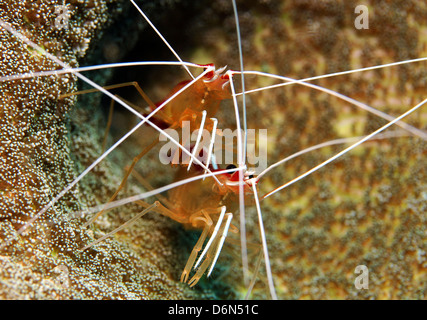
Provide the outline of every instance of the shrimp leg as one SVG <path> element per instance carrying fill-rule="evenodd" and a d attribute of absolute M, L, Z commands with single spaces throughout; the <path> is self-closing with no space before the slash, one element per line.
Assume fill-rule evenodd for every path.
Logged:
<path fill-rule="evenodd" d="M 213 239 L 212 243 L 207 250 L 206 257 L 194 276 L 190 279 L 189 283 L 190 287 L 192 287 L 197 284 L 200 279 L 209 266 L 210 266 L 207 277 L 209 277 L 215 265 L 224 242 L 233 216 L 230 212 L 224 215 L 228 218 L 227 219 L 224 226 L 219 234 L 220 235 L 212 235 L 211 239 Z M 222 219 L 218 220 L 217 227 L 222 221 Z"/>
<path fill-rule="evenodd" d="M 195 223 L 200 220 L 204 222 L 205 226 L 203 231 L 196 244 L 193 248 L 189 258 L 183 271 L 181 277 L 181 282 L 187 282 L 190 273 L 193 266 L 198 253 L 201 249 L 206 239 L 207 235 L 213 224 L 210 214 L 218 213 L 219 208 L 214 209 L 203 209 L 193 215 L 192 223 Z M 217 232 L 223 216 L 225 212 L 225 207 L 222 207 L 220 217 L 211 238 L 208 243 L 206 247 L 210 246 L 210 244 L 215 237 L 215 235 Z M 194 278 L 197 274 L 189 281 L 190 286 L 194 286 L 198 281 L 203 274 L 206 267 L 197 278 L 196 282 Z M 203 262 L 202 266 L 205 264 Z"/>
<path fill-rule="evenodd" d="M 83 251 L 102 241 L 126 227 L 132 224 L 138 219 L 159 205 L 159 202 L 156 201 L 156 202 L 145 209 L 139 213 L 134 217 L 128 221 L 112 231 L 98 239 L 82 248 L 81 250 Z"/>
<path fill-rule="evenodd" d="M 121 183 L 115 192 L 110 198 L 107 203 L 107 204 L 111 202 L 116 198 L 118 194 L 123 188 L 126 183 L 128 178 L 132 171 L 134 167 L 141 158 L 156 145 L 158 141 L 156 140 L 155 140 L 139 154 L 135 157 L 134 158 Z M 105 212 L 105 208 L 96 214 L 96 215 L 83 225 L 84 229 L 86 227 L 92 223 L 100 216 Z"/>
<path fill-rule="evenodd" d="M 182 272 L 180 281 L 186 283 L 188 279 L 188 277 L 194 263 L 198 253 L 201 249 L 204 242 L 211 227 L 212 223 L 206 223 L 206 224 L 201 235 L 198 240 L 195 246 L 194 246 L 185 266 L 183 272 Z"/>
<path fill-rule="evenodd" d="M 111 202 L 116 198 L 118 194 L 123 188 L 126 183 L 128 178 L 138 161 L 147 153 L 158 143 L 158 139 L 156 139 L 140 153 L 135 157 L 134 157 L 132 162 L 125 174 L 124 178 L 123 178 L 121 183 L 115 192 L 110 198 L 107 203 L 107 204 Z M 148 104 L 154 105 L 152 101 L 146 95 L 136 82 L 132 82 L 129 84 L 136 87 Z M 105 208 L 99 212 L 91 219 L 82 226 L 86 227 L 92 223 L 101 215 L 105 212 Z M 127 102 L 130 105 L 134 105 Z M 173 128 L 174 126 L 169 127 Z M 123 100 L 125 99 L 120 98 Z"/>

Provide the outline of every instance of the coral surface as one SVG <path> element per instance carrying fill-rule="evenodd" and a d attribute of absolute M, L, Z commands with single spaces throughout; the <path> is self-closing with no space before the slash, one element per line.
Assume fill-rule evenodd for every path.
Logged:
<path fill-rule="evenodd" d="M 426 236 L 426 141 L 413 136 L 369 142 L 312 175 L 268 198 L 261 201 L 274 279 L 279 298 L 308 299 L 425 299 L 427 283 Z M 239 3 L 245 68 L 278 74 L 297 79 L 422 57 L 427 55 L 426 23 L 427 7 L 423 1 L 365 1 L 369 22 L 368 29 L 355 28 L 355 19 L 361 15 L 354 11 L 360 3 L 353 1 L 247 1 Z M 366 135 L 384 125 L 386 121 L 337 98 L 302 86 L 293 85 L 247 95 L 249 128 L 268 128 L 268 164 L 273 163 L 297 151 L 333 139 Z M 425 99 L 426 62 L 408 64 L 310 82 L 339 92 L 396 117 Z M 217 64 L 240 69 L 234 47 L 236 42 L 230 4 L 226 1 L 219 1 L 200 13 L 206 26 L 205 48 L 215 47 Z M 264 194 L 308 170 L 344 148 L 349 144 L 312 152 L 282 165 L 259 182 L 260 195 Z M 427 125 L 425 106 L 404 120 L 417 128 L 425 130 Z M 369 289 L 358 289 L 355 285 L 358 265 L 365 265 L 369 273 Z M 250 221 L 248 228 L 252 242 L 259 242 L 256 213 L 250 207 L 246 215 Z M 278 82 L 259 76 L 246 76 L 246 89 L 252 89 Z M 269 297 L 266 280 L 257 282 L 254 297 Z M 229 12 L 219 28 L 218 16 L 209 14 L 210 10 Z M 230 274 L 230 282 L 239 282 L 235 274 Z"/>
<path fill-rule="evenodd" d="M 2 249 L 0 256 L 0 298 L 5 299 L 138 299 L 176 299 L 209 297 L 210 293 L 199 293 L 178 282 L 180 263 L 175 265 L 176 249 L 170 242 L 179 231 L 170 230 L 170 221 L 157 217 L 147 218 L 134 237 L 135 251 L 117 241 L 108 240 L 99 246 L 85 251 L 79 250 L 93 239 L 92 231 L 81 228 L 83 220 L 74 218 L 72 213 L 106 200 L 106 196 L 114 191 L 123 171 L 107 160 L 95 168 L 92 174 L 71 190 L 20 236 L 15 232 L 35 215 L 102 153 L 100 144 L 105 126 L 102 110 L 91 104 L 97 99 L 83 98 L 78 107 L 72 110 L 76 96 L 64 98 L 60 96 L 76 90 L 76 76 L 66 75 L 31 78 L 0 83 L 0 156 L 0 230 Z M 0 18 L 42 48 L 75 68 L 100 38 L 104 29 L 131 6 L 122 1 L 67 1 L 68 17 L 57 20 L 64 10 L 55 10 L 63 5 L 62 1 L 7 1 L 0 3 Z M 61 68 L 40 52 L 21 42 L 5 30 L 1 29 L 0 76 Z M 119 225 L 125 217 L 115 219 Z M 106 222 L 106 229 L 115 223 Z M 134 211 L 129 207 L 127 214 Z"/>

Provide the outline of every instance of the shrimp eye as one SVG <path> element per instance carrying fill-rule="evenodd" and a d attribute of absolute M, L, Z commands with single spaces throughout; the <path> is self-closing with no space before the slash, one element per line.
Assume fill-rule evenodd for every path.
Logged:
<path fill-rule="evenodd" d="M 254 175 L 250 175 L 249 174 L 248 179 L 253 179 L 254 177 Z"/>
<path fill-rule="evenodd" d="M 209 70 L 207 69 L 210 67 L 214 67 L 214 64 L 213 63 L 209 63 L 211 64 L 200 65 L 203 66 L 203 71 Z M 204 76 L 207 78 L 212 78 L 215 74 L 215 72 L 213 71 L 209 72 Z"/>
<path fill-rule="evenodd" d="M 209 80 L 213 79 L 215 75 L 215 72 L 213 71 L 209 71 L 211 72 L 207 72 L 204 77 Z M 204 71 L 208 70 L 207 69 L 206 67 Z"/>
<path fill-rule="evenodd" d="M 227 170 L 238 168 L 233 164 L 231 164 L 227 166 L 226 169 Z"/>

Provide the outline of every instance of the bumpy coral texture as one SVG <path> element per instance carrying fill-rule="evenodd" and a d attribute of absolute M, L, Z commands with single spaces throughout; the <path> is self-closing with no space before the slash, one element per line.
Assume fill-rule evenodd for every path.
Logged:
<path fill-rule="evenodd" d="M 122 174 L 121 169 L 106 161 L 95 169 L 93 175 L 71 190 L 43 215 L 23 234 L 18 236 L 15 231 L 20 228 L 101 154 L 102 131 L 95 126 L 106 125 L 100 111 L 96 116 L 96 107 L 83 105 L 78 109 L 72 109 L 76 97 L 60 99 L 61 95 L 76 91 L 76 77 L 72 75 L 61 75 L 4 82 L 0 83 L 0 237 L 3 246 L 0 256 L 0 297 L 6 299 L 28 299 L 113 298 L 176 299 L 209 296 L 209 292 L 205 295 L 201 295 L 178 282 L 180 264 L 174 264 L 176 248 L 170 246 L 169 237 L 173 238 L 168 221 L 157 217 L 149 218 L 139 227 L 134 251 L 116 241 L 108 240 L 96 248 L 84 251 L 79 250 L 95 238 L 92 233 L 81 228 L 83 220 L 73 219 L 71 213 L 106 200 L 98 195 L 112 194 Z M 62 1 L 3 1 L 0 5 L 0 18 L 41 47 L 71 66 L 76 67 L 105 27 L 119 13 L 130 6 L 129 2 L 117 1 L 68 1 L 69 17 L 66 28 L 57 28 L 58 14 L 55 9 Z M 1 33 L 0 76 L 47 70 L 60 69 L 58 65 L 44 57 L 42 53 L 27 46 L 2 29 Z M 135 207 L 121 213 L 135 212 Z M 118 218 L 117 225 L 124 222 Z"/>
<path fill-rule="evenodd" d="M 426 238 L 426 169 L 425 164 L 426 142 L 419 138 L 409 136 L 368 143 L 313 175 L 261 202 L 274 279 L 279 297 L 301 299 L 377 299 L 398 298 L 425 299 L 427 281 Z M 363 3 L 369 11 L 369 29 L 356 29 L 354 23 L 357 16 L 355 9 L 360 3 L 353 1 L 260 1 L 239 2 L 245 66 L 247 70 L 259 70 L 301 79 L 318 75 L 426 56 L 425 20 L 427 9 L 422 1 L 368 1 Z M 384 125 L 385 121 L 340 100 L 301 86 L 293 85 L 285 88 L 247 95 L 249 128 L 268 128 L 269 147 L 268 160 L 270 164 L 307 147 L 333 139 L 367 134 Z M 425 87 L 426 64 L 422 62 L 313 82 L 342 93 L 394 116 L 398 116 L 426 98 Z M 239 69 L 235 48 L 234 26 L 229 1 L 218 1 L 213 5 L 217 11 L 229 13 L 226 18 L 222 17 L 221 28 L 211 27 L 219 24 L 217 16 L 209 14 L 210 7 L 200 14 L 209 26 L 204 34 L 205 48 L 214 47 L 217 66 L 227 64 L 230 68 Z M 260 193 L 264 194 L 325 160 L 346 146 L 342 145 L 308 154 L 284 165 L 259 182 Z M 355 285 L 357 265 L 365 265 L 369 272 L 369 288 L 358 290 Z M 259 242 L 255 213 L 251 208 L 247 213 L 250 242 Z M 426 130 L 425 106 L 405 121 L 420 129 Z M 265 78 L 246 76 L 246 85 L 249 89 L 276 83 Z M 269 297 L 265 279 L 255 285 L 254 297 Z M 238 281 L 233 273 L 229 278 Z"/>

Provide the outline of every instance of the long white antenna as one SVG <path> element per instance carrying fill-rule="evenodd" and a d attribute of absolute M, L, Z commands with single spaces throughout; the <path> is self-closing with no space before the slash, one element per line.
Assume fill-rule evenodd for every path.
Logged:
<path fill-rule="evenodd" d="M 232 0 L 232 2 L 235 20 L 236 30 L 238 45 L 241 74 L 242 95 L 243 115 L 244 139 L 243 147 L 242 162 L 244 165 L 246 162 L 247 136 L 247 122 L 246 107 L 245 84 L 244 73 L 244 68 L 241 37 L 240 26 L 236 1 Z M 241 246 L 242 259 L 242 263 L 244 283 L 247 285 L 249 281 L 248 274 L 248 265 L 247 252 L 246 235 L 245 214 L 244 197 L 243 186 L 239 184 L 239 196 L 240 218 Z M 242 182 L 242 171 L 239 174 L 239 181 Z"/>
<path fill-rule="evenodd" d="M 242 94 L 243 114 L 244 141 L 243 148 L 243 163 L 247 162 L 246 161 L 247 134 L 247 125 L 246 104 L 245 87 L 244 72 L 244 68 L 242 48 L 241 35 L 239 21 L 237 8 L 236 1 L 232 0 L 234 14 L 235 20 L 237 39 L 238 43 L 239 57 L 241 73 Z"/>
<path fill-rule="evenodd" d="M 196 64 L 187 62 L 167 61 L 136 61 L 134 62 L 123 62 L 104 64 L 89 66 L 72 68 L 51 70 L 42 71 L 34 72 L 29 72 L 18 74 L 4 76 L 0 77 L 0 82 L 24 79 L 38 77 L 53 75 L 58 75 L 62 74 L 80 72 L 112 68 L 124 67 L 143 66 L 185 66 L 199 68 L 206 68 L 206 66 Z"/>
<path fill-rule="evenodd" d="M 273 169 L 286 162 L 297 157 L 306 153 L 326 147 L 332 146 L 334 145 L 350 143 L 355 142 L 365 137 L 366 136 L 358 136 L 360 137 L 355 137 L 341 138 L 327 141 L 304 149 L 292 154 L 289 156 L 280 160 L 266 168 L 266 169 L 257 175 L 256 179 L 258 181 L 266 174 Z M 399 130 L 397 131 L 392 131 L 381 134 L 376 135 L 375 137 L 371 138 L 371 140 L 388 139 L 398 137 L 402 137 L 410 135 L 407 131 Z"/>
<path fill-rule="evenodd" d="M 268 249 L 266 240 L 265 231 L 263 224 L 262 215 L 257 192 L 255 179 L 252 180 L 252 185 L 256 206 L 258 217 L 258 223 L 259 225 L 262 244 L 265 264 L 268 283 L 271 295 L 273 300 L 277 300 L 277 296 L 275 290 L 272 275 L 270 262 L 268 253 Z"/>
<path fill-rule="evenodd" d="M 166 133 L 148 120 L 152 116 L 163 106 L 171 100 L 178 92 L 180 93 L 184 90 L 180 90 L 168 99 L 148 116 L 146 118 L 125 103 L 100 86 L 78 72 L 73 72 L 76 76 L 98 90 L 110 97 L 130 111 L 143 120 L 131 130 L 131 133 L 126 134 L 119 142 L 123 141 L 133 132 L 139 127 L 146 122 L 161 133 L 163 134 L 186 153 L 191 156 L 189 152 L 176 141 Z M 63 190 L 21 228 L 17 232 L 21 234 L 30 226 L 45 212 L 80 180 L 98 163 L 110 153 L 119 143 L 117 143 L 108 150 L 87 169 L 76 179 Z M 67 70 L 72 70 L 70 66 L 57 58 L 18 32 L 8 24 L 1 19 L 0 20 L 0 26 L 31 47 L 37 50 L 50 59 Z M 193 83 L 207 72 L 211 71 L 211 67 L 207 67 L 203 73 L 188 84 Z M 210 172 L 210 170 L 201 162 L 196 157 L 195 161 L 205 169 Z M 181 89 L 187 89 L 190 86 L 186 86 Z"/>
<path fill-rule="evenodd" d="M 395 66 L 406 64 L 419 62 L 426 61 L 427 57 L 421 57 L 423 58 L 410 59 L 386 64 L 382 64 L 374 66 L 344 71 L 327 74 L 306 78 L 299 80 L 300 81 L 304 81 L 306 82 L 321 79 L 338 76 L 350 74 L 360 72 L 367 71 Z M 289 82 L 272 85 L 258 88 L 237 94 L 237 96 L 256 92 L 274 88 L 286 86 L 298 82 L 297 81 L 293 82 Z"/>
<path fill-rule="evenodd" d="M 101 210 L 108 210 L 140 200 L 159 194 L 182 185 L 208 177 L 210 177 L 227 173 L 232 173 L 238 171 L 242 171 L 247 170 L 245 166 L 241 168 L 235 168 L 217 171 L 211 173 L 203 174 L 195 176 L 172 183 L 157 189 L 114 201 L 108 203 L 95 206 L 81 211 L 75 212 L 71 214 L 72 216 L 81 217 L 84 215 L 98 212 Z"/>
<path fill-rule="evenodd" d="M 335 91 L 316 85 L 309 83 L 305 82 L 305 80 L 297 80 L 292 78 L 271 74 L 262 72 L 254 71 L 245 71 L 244 74 L 251 74 L 269 77 L 272 78 L 284 80 L 290 84 L 293 83 L 299 84 L 308 87 L 312 88 L 316 90 L 321 91 L 345 101 L 346 101 L 360 108 L 376 115 L 388 121 L 391 121 L 395 118 L 372 107 L 358 101 Z M 403 122 L 398 121 L 395 125 L 399 125 L 402 128 L 423 139 L 427 141 L 427 133 L 412 126 Z M 238 73 L 236 70 L 234 73 Z"/>
<path fill-rule="evenodd" d="M 143 17 L 147 22 L 153 29 L 161 39 L 171 51 L 177 58 L 182 64 L 184 62 L 168 42 L 159 31 L 145 14 L 133 0 L 131 0 L 131 2 L 136 8 Z M 192 74 L 188 68 L 184 63 L 183 65 L 184 67 L 187 72 L 191 77 L 192 79 L 196 79 L 195 78 Z"/>
<path fill-rule="evenodd" d="M 45 212 L 51 207 L 89 172 L 110 153 L 117 147 L 134 132 L 146 122 L 161 133 L 167 137 L 170 141 L 174 143 L 180 148 L 188 155 L 192 157 L 192 154 L 190 153 L 176 141 L 168 134 L 162 130 L 153 123 L 148 120 L 151 116 L 167 103 L 167 100 L 164 103 L 146 117 L 144 117 L 139 113 L 135 111 L 137 116 L 143 119 L 130 131 L 99 157 L 75 179 L 42 209 L 22 227 L 18 230 L 18 234 L 22 234 L 27 228 Z M 128 109 L 133 110 L 132 108 L 110 93 L 88 79 L 86 77 L 88 83 L 92 85 L 96 88 L 100 90 L 104 90 L 111 97 L 118 101 Z M 206 169 L 204 170 L 210 171 L 205 165 L 196 158 L 196 162 L 200 165 Z M 76 75 L 80 75 L 77 72 Z M 169 99 L 173 99 L 173 95 L 172 97 Z M 199 77 L 203 75 L 202 73 Z M 214 178 L 218 180 L 215 176 Z M 82 75 L 79 76 L 83 77 Z"/>
<path fill-rule="evenodd" d="M 244 191 L 243 178 L 244 172 L 240 170 L 239 175 L 239 201 L 240 223 L 241 249 L 242 255 L 242 259 L 243 275 L 245 284 L 249 283 L 248 282 L 248 270 L 247 247 L 245 217 Z M 233 103 L 235 111 L 237 132 L 238 166 L 240 168 L 246 166 L 243 161 L 242 152 L 242 142 L 240 120 L 237 102 L 233 80 L 233 72 L 229 70 L 227 73 L 229 77 L 230 81 L 230 86 L 232 94 Z"/>
<path fill-rule="evenodd" d="M 268 193 L 261 198 L 264 199 L 281 190 L 300 180 L 314 172 L 348 152 L 377 134 L 381 132 L 395 123 L 399 121 L 410 114 L 415 111 L 426 103 L 427 103 L 427 98 L 420 103 L 392 121 L 383 126 L 378 129 L 347 148 L 338 153 L 337 154 L 318 165 L 299 176 L 279 187 Z"/>

